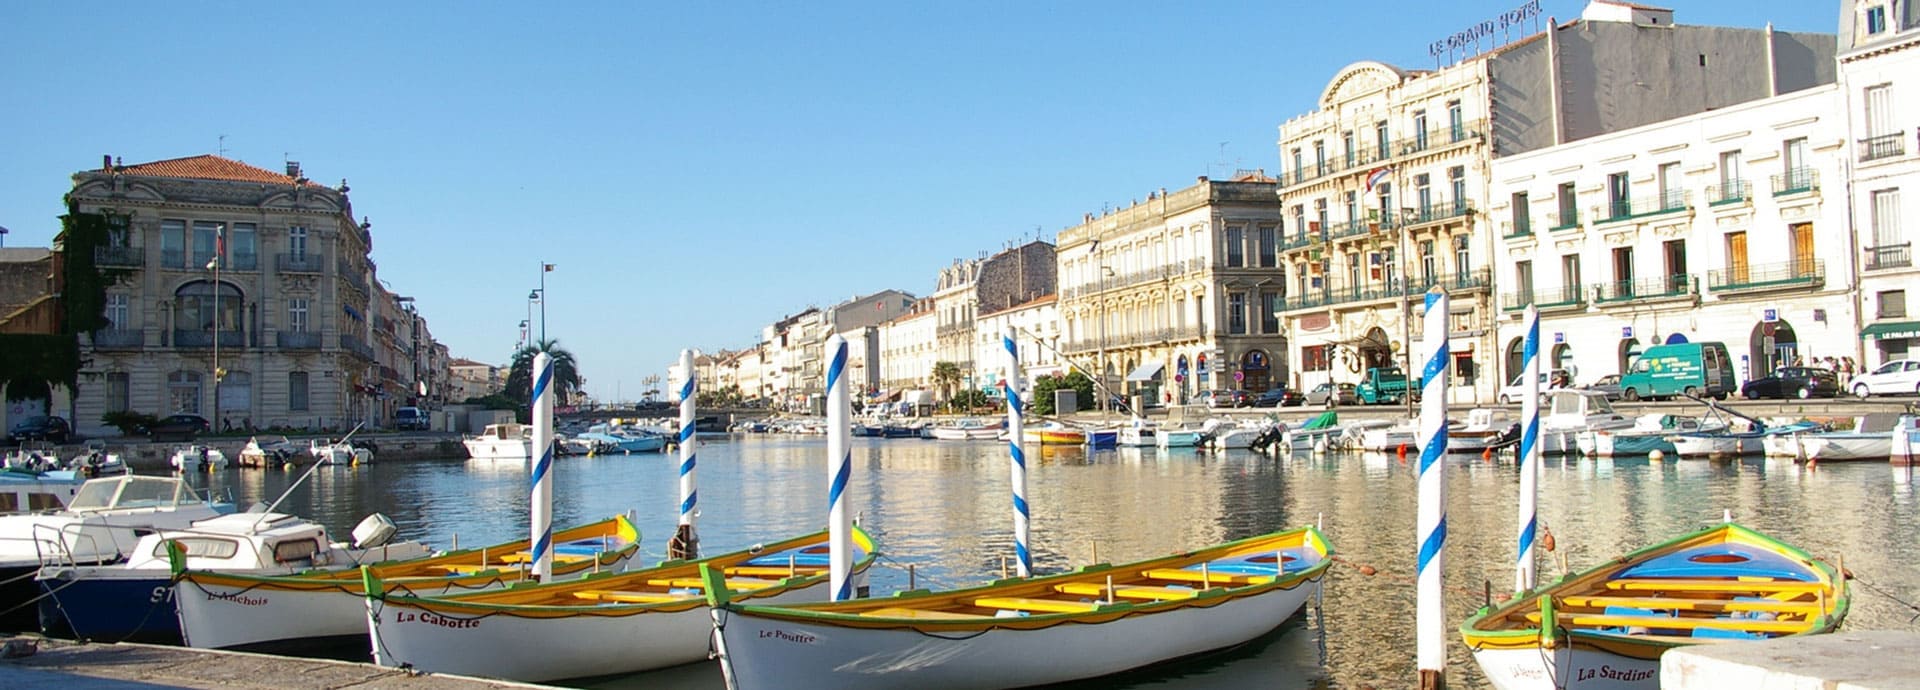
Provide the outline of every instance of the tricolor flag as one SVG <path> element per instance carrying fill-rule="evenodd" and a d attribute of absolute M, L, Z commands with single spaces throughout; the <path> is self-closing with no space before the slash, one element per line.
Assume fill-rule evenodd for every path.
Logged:
<path fill-rule="evenodd" d="M 545 263 L 547 264 L 543 264 L 543 272 L 552 272 L 555 268 L 555 264 Z"/>
<path fill-rule="evenodd" d="M 1367 191 L 1370 193 L 1394 171 L 1389 167 L 1382 167 L 1374 170 L 1368 175 L 1366 183 Z"/>
<path fill-rule="evenodd" d="M 225 225 L 220 225 L 215 227 L 215 240 L 214 255 L 210 260 L 208 264 L 208 269 L 215 269 L 221 267 L 223 258 L 225 253 Z"/>

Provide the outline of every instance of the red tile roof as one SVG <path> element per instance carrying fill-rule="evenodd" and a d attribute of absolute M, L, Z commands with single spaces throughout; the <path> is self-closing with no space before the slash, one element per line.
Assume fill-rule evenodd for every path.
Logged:
<path fill-rule="evenodd" d="M 301 182 L 290 176 L 214 155 L 201 155 L 189 157 L 150 162 L 118 167 L 118 171 L 125 174 L 160 177 L 168 177 L 280 184 L 293 184 Z"/>

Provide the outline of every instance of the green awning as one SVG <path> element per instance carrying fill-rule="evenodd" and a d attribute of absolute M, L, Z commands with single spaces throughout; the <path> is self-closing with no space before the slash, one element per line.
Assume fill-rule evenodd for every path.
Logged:
<path fill-rule="evenodd" d="M 1920 338 L 1920 321 L 1901 321 L 1899 322 L 1880 322 L 1867 326 L 1860 334 L 1862 338 L 1871 338 L 1876 340 Z"/>

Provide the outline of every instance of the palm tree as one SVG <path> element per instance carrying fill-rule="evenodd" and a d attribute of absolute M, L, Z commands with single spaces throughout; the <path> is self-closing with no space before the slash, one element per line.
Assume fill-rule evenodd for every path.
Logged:
<path fill-rule="evenodd" d="M 941 390 L 943 398 L 951 398 L 953 389 L 962 379 L 961 371 L 956 363 L 949 361 L 941 361 L 936 363 L 932 371 L 932 379 L 936 386 Z"/>
<path fill-rule="evenodd" d="M 536 355 L 544 351 L 552 358 L 554 370 L 554 385 L 556 404 L 565 404 L 573 391 L 578 390 L 583 380 L 579 375 L 574 357 L 569 351 L 557 347 L 557 340 L 542 340 L 524 347 L 515 352 L 506 384 L 506 394 L 511 398 L 522 403 L 530 402 L 533 362 Z"/>

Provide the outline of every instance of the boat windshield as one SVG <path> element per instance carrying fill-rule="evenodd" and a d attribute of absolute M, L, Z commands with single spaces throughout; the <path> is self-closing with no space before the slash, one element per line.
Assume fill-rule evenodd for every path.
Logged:
<path fill-rule="evenodd" d="M 148 507 L 169 507 L 194 503 L 200 501 L 194 491 L 176 478 L 128 476 L 115 478 L 92 480 L 82 485 L 69 505 L 70 510 L 81 511 Z"/>
<path fill-rule="evenodd" d="M 1553 391 L 1550 414 L 1561 415 L 1601 414 L 1613 414 L 1615 411 L 1603 394 L 1565 390 Z"/>

